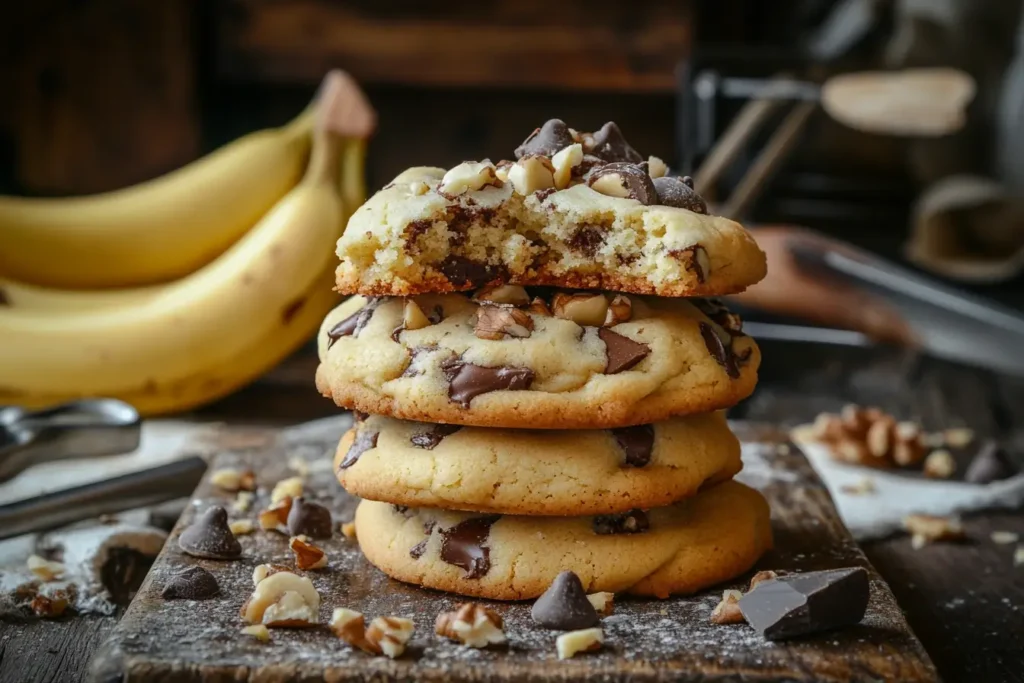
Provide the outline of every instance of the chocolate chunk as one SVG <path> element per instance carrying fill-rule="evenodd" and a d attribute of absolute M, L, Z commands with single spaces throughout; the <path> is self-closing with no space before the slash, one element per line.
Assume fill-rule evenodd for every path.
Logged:
<path fill-rule="evenodd" d="M 219 586 L 214 576 L 207 570 L 201 567 L 194 566 L 188 568 L 183 571 L 172 576 L 166 583 L 161 595 L 164 599 L 171 600 L 175 599 L 196 600 L 209 599 L 219 594 Z"/>
<path fill-rule="evenodd" d="M 543 627 L 558 630 L 572 631 L 597 626 L 600 622 L 599 616 L 589 600 L 579 577 L 573 571 L 561 571 L 544 593 L 536 600 L 531 610 L 531 616 L 534 622 Z"/>
<path fill-rule="evenodd" d="M 606 363 L 605 374 L 614 374 L 631 369 L 650 354 L 650 347 L 646 344 L 634 341 L 607 328 L 598 328 L 598 336 L 606 344 Z"/>
<path fill-rule="evenodd" d="M 376 447 L 379 434 L 377 430 L 368 429 L 364 426 L 360 426 L 351 445 L 342 462 L 339 464 L 338 469 L 346 469 L 354 465 L 365 451 Z"/>
<path fill-rule="evenodd" d="M 449 382 L 449 397 L 453 402 L 460 403 L 463 407 L 468 408 L 473 398 L 485 393 L 501 390 L 528 390 L 535 376 L 533 371 L 527 368 L 502 366 L 498 367 L 485 367 L 465 362 L 455 357 L 443 363 L 441 367 Z"/>
<path fill-rule="evenodd" d="M 468 284 L 476 286 L 481 286 L 503 277 L 505 270 L 503 266 L 495 266 L 471 260 L 461 256 L 451 255 L 441 262 L 439 268 L 448 280 L 458 287 Z"/>
<path fill-rule="evenodd" d="M 863 567 L 849 568 L 793 574 L 759 582 L 753 589 L 739 600 L 739 608 L 747 622 L 769 640 L 777 641 L 844 627 L 859 623 L 864 616 L 869 598 L 869 585 L 867 573 Z"/>
<path fill-rule="evenodd" d="M 654 425 L 639 425 L 632 427 L 613 429 L 612 432 L 618 444 L 623 450 L 625 454 L 625 464 L 634 467 L 642 467 L 647 465 L 651 460 L 654 442 Z"/>
<path fill-rule="evenodd" d="M 699 214 L 708 214 L 706 202 L 693 188 L 692 178 L 686 176 L 681 179 L 676 177 L 663 176 L 652 180 L 656 193 L 657 199 L 656 203 L 667 206 L 686 209 Z"/>
<path fill-rule="evenodd" d="M 635 509 L 626 513 L 594 516 L 592 525 L 595 533 L 600 535 L 641 533 L 649 530 L 649 521 L 645 512 L 639 509 Z"/>
<path fill-rule="evenodd" d="M 440 554 L 443 561 L 463 569 L 467 572 L 465 578 L 474 579 L 485 575 L 490 570 L 489 548 L 486 544 L 491 526 L 500 519 L 499 514 L 468 519 L 440 532 L 442 538 Z"/>
<path fill-rule="evenodd" d="M 718 334 L 710 324 L 703 322 L 699 323 L 701 333 L 706 347 L 708 351 L 714 358 L 726 371 L 729 377 L 734 379 L 739 377 L 739 369 L 732 351 L 731 344 L 727 347 Z"/>
<path fill-rule="evenodd" d="M 333 523 L 331 513 L 326 507 L 310 501 L 301 496 L 294 499 L 287 520 L 287 529 L 292 536 L 305 535 L 314 538 L 331 538 L 333 530 Z"/>
<path fill-rule="evenodd" d="M 431 535 L 436 524 L 435 520 L 424 523 L 424 532 L 427 536 L 411 548 L 409 552 L 410 556 L 414 559 L 419 559 L 425 552 Z"/>
<path fill-rule="evenodd" d="M 394 504 L 392 504 L 392 508 L 395 513 L 407 517 L 411 516 L 409 506 Z"/>
<path fill-rule="evenodd" d="M 181 550 L 188 554 L 196 557 L 214 559 L 236 559 L 241 555 L 242 547 L 228 526 L 227 514 L 224 508 L 219 506 L 212 506 L 204 512 L 187 528 L 179 536 L 178 543 Z"/>
<path fill-rule="evenodd" d="M 410 441 L 414 446 L 428 450 L 433 450 L 445 437 L 454 433 L 461 429 L 461 425 L 437 424 L 431 430 L 414 434 L 410 437 Z"/>
<path fill-rule="evenodd" d="M 552 188 L 545 188 L 537 191 L 533 193 L 533 197 L 535 198 L 538 203 L 543 203 L 551 195 L 557 191 L 557 188 L 550 187 Z"/>
<path fill-rule="evenodd" d="M 979 484 L 986 484 L 994 481 L 1006 479 L 1015 475 L 1018 469 L 1005 450 L 1000 447 L 998 443 L 992 440 L 987 440 L 980 447 L 966 470 L 964 478 L 967 482 Z"/>
<path fill-rule="evenodd" d="M 576 228 L 566 243 L 572 250 L 580 252 L 590 258 L 593 258 L 598 250 L 605 243 L 605 230 L 598 226 L 585 225 Z"/>
<path fill-rule="evenodd" d="M 551 119 L 544 123 L 541 127 L 534 130 L 514 152 L 516 160 L 531 155 L 542 155 L 550 157 L 562 149 L 573 144 L 574 140 L 567 125 L 561 119 Z"/>
<path fill-rule="evenodd" d="M 657 192 L 648 172 L 646 163 L 638 164 L 623 162 L 617 162 L 604 165 L 592 171 L 589 175 L 587 181 L 588 186 L 611 196 L 621 196 L 616 193 L 603 191 L 602 183 L 612 182 L 621 189 L 623 196 L 636 200 L 645 205 L 655 204 L 657 200 Z"/>
<path fill-rule="evenodd" d="M 597 131 L 593 133 L 589 141 L 585 146 L 585 151 L 608 162 L 624 162 L 639 163 L 643 161 L 643 157 L 628 144 L 618 126 L 613 122 L 607 122 Z"/>
<path fill-rule="evenodd" d="M 710 267 L 710 260 L 706 251 L 701 245 L 698 244 L 684 249 L 670 250 L 669 253 L 672 257 L 679 259 L 683 262 L 685 269 L 694 273 L 699 284 L 704 284 Z"/>
<path fill-rule="evenodd" d="M 742 330 L 742 320 L 739 315 L 729 311 L 719 298 L 694 298 L 688 300 L 705 315 L 724 329 L 733 337 L 740 336 L 746 336 Z"/>
<path fill-rule="evenodd" d="M 386 299 L 382 297 L 369 299 L 364 307 L 335 325 L 327 332 L 328 340 L 328 349 L 341 338 L 347 336 L 358 336 L 362 330 L 370 320 L 374 312 Z"/>

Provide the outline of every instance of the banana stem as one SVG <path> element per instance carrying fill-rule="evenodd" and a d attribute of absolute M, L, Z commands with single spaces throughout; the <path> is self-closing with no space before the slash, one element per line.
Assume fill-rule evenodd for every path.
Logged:
<path fill-rule="evenodd" d="M 303 182 L 317 183 L 328 183 L 336 187 L 338 186 L 338 180 L 341 175 L 341 163 L 346 140 L 339 135 L 319 127 L 313 134 L 312 152 Z"/>
<path fill-rule="evenodd" d="M 365 167 L 366 145 L 366 140 L 361 138 L 350 138 L 346 140 L 341 161 L 340 191 L 346 215 L 350 215 L 361 205 L 366 201 Z"/>

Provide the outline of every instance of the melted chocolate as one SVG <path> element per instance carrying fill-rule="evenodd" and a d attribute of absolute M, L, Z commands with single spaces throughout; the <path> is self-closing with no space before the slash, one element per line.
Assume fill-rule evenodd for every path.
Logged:
<path fill-rule="evenodd" d="M 445 437 L 454 433 L 461 429 L 461 425 L 437 424 L 431 430 L 414 434 L 410 438 L 411 443 L 416 447 L 428 450 L 433 450 Z"/>
<path fill-rule="evenodd" d="M 649 355 L 651 349 L 648 345 L 634 341 L 607 328 L 598 328 L 598 337 L 605 343 L 607 359 L 606 363 L 605 374 L 614 374 L 631 369 Z"/>
<path fill-rule="evenodd" d="M 605 230 L 598 226 L 585 225 L 577 228 L 570 237 L 567 243 L 570 248 L 583 254 L 592 259 L 605 241 Z"/>
<path fill-rule="evenodd" d="M 436 524 L 433 520 L 428 522 L 424 523 L 424 532 L 427 536 L 411 548 L 409 552 L 410 556 L 414 559 L 419 559 L 425 553 L 431 534 Z"/>
<path fill-rule="evenodd" d="M 535 376 L 533 371 L 527 368 L 503 366 L 499 367 L 486 367 L 468 363 L 458 358 L 453 358 L 443 363 L 441 367 L 449 382 L 449 399 L 468 409 L 472 399 L 482 394 L 500 390 L 528 390 Z"/>
<path fill-rule="evenodd" d="M 377 442 L 379 435 L 379 431 L 369 429 L 364 426 L 360 426 L 352 443 L 342 462 L 339 464 L 338 469 L 346 469 L 354 465 L 366 451 L 376 447 Z"/>
<path fill-rule="evenodd" d="M 618 126 L 613 122 L 607 122 L 597 131 L 592 134 L 589 144 L 585 144 L 585 151 L 607 162 L 624 162 L 639 163 L 643 161 L 643 157 L 627 142 Z"/>
<path fill-rule="evenodd" d="M 338 323 L 329 330 L 327 334 L 328 338 L 328 349 L 341 338 L 347 336 L 358 336 L 362 330 L 370 320 L 374 312 L 386 299 L 379 297 L 369 299 L 365 306 L 358 311 Z"/>
<path fill-rule="evenodd" d="M 541 127 L 534 130 L 514 152 L 516 159 L 520 159 L 525 156 L 536 155 L 552 156 L 565 147 L 573 144 L 574 140 L 568 127 L 561 119 L 551 119 L 544 123 Z"/>
<path fill-rule="evenodd" d="M 467 571 L 465 578 L 474 579 L 486 575 L 490 568 L 489 548 L 486 544 L 491 526 L 500 519 L 500 514 L 468 519 L 452 527 L 440 531 L 442 539 L 440 554 L 442 560 Z"/>
<path fill-rule="evenodd" d="M 653 425 L 639 425 L 631 427 L 621 428 L 611 430 L 616 441 L 623 450 L 625 455 L 625 465 L 635 467 L 643 467 L 649 464 L 652 456 L 655 434 Z"/>
<path fill-rule="evenodd" d="M 602 535 L 642 533 L 649 529 L 649 521 L 645 512 L 637 508 L 626 513 L 611 515 L 602 515 L 593 517 L 593 529 L 596 534 Z"/>
<path fill-rule="evenodd" d="M 655 204 L 657 200 L 657 195 L 654 184 L 649 176 L 646 163 L 638 164 L 623 162 L 615 162 L 596 168 L 588 177 L 587 184 L 592 187 L 600 178 L 613 175 L 620 179 L 622 186 L 627 192 L 629 198 L 636 200 L 645 205 Z"/>
<path fill-rule="evenodd" d="M 688 176 L 681 178 L 664 176 L 652 180 L 656 192 L 658 204 L 686 209 L 699 214 L 708 214 L 706 202 L 693 188 L 693 180 Z"/>
<path fill-rule="evenodd" d="M 720 365 L 725 369 L 729 377 L 734 379 L 739 377 L 739 368 L 731 348 L 731 342 L 729 346 L 724 343 L 712 326 L 704 322 L 700 322 L 700 331 L 706 347 L 708 351 L 716 361 Z"/>

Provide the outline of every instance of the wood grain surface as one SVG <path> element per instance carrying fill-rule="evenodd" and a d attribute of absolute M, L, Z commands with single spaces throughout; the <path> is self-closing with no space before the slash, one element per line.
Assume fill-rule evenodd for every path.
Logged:
<path fill-rule="evenodd" d="M 330 557 L 330 569 L 308 573 L 322 595 L 321 618 L 328 618 L 332 607 L 345 606 L 372 616 L 407 616 L 415 619 L 417 631 L 406 655 L 394 661 L 353 651 L 323 627 L 301 630 L 274 630 L 269 644 L 242 635 L 238 610 L 252 591 L 251 573 L 255 565 L 266 562 L 294 565 L 284 535 L 260 532 L 242 537 L 243 559 L 233 562 L 198 560 L 181 553 L 175 541 L 182 528 L 210 504 L 230 504 L 231 497 L 203 483 L 138 595 L 92 664 L 92 681 L 347 680 L 507 681 L 676 680 L 847 681 L 852 680 L 934 681 L 938 678 L 925 652 L 910 631 L 888 587 L 872 569 L 872 594 L 867 616 L 860 626 L 789 643 L 770 644 L 745 625 L 714 626 L 707 619 L 721 595 L 721 587 L 685 599 L 620 601 L 613 616 L 605 619 L 606 647 L 601 653 L 558 663 L 554 650 L 555 632 L 537 628 L 529 618 L 529 604 L 492 604 L 505 620 L 509 647 L 476 651 L 433 636 L 432 625 L 437 613 L 453 608 L 460 598 L 399 583 L 385 577 L 363 559 L 355 544 L 338 535 L 323 544 Z M 777 548 L 758 565 L 761 569 L 808 570 L 869 564 L 837 517 L 833 504 L 801 453 L 782 454 L 765 445 L 762 466 L 750 468 L 749 483 L 762 489 L 771 502 Z M 212 467 L 252 467 L 261 486 L 256 505 L 243 516 L 254 518 L 269 499 L 269 487 L 290 474 L 287 463 L 299 457 L 309 462 L 306 493 L 331 507 L 337 521 L 351 519 L 356 501 L 339 489 L 330 466 L 330 455 L 343 426 L 333 419 L 331 428 L 284 442 L 276 440 L 263 447 L 228 451 L 217 457 Z M 170 574 L 197 563 L 215 574 L 223 592 L 219 598 L 198 602 L 162 600 L 159 593 Z M 744 438 L 777 439 L 778 433 L 747 427 Z"/>

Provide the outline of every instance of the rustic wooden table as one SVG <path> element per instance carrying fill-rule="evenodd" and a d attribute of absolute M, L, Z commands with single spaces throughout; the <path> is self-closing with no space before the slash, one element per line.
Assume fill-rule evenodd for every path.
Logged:
<path fill-rule="evenodd" d="M 757 394 L 733 411 L 735 417 L 791 425 L 807 421 L 822 410 L 835 410 L 848 402 L 877 405 L 906 418 L 919 419 L 927 429 L 969 425 L 981 437 L 996 436 L 1024 451 L 1024 380 L 1003 377 L 892 349 L 826 348 L 762 341 L 765 362 Z M 865 552 L 890 585 L 913 627 L 945 681 L 1024 681 L 1024 653 L 1020 636 L 1024 631 L 1024 567 L 1013 567 L 1013 546 L 996 546 L 988 540 L 992 530 L 1012 530 L 1024 536 L 1024 514 L 993 512 L 970 517 L 965 525 L 972 541 L 962 544 L 936 544 L 915 551 L 905 536 L 864 545 Z M 0 623 L 0 683 L 69 682 L 81 680 L 90 657 L 116 622 L 113 618 L 78 618 L 52 622 Z M 332 408 L 309 386 L 315 359 L 302 354 L 258 384 L 202 411 L 198 417 L 250 424 L 288 424 L 332 414 Z"/>

